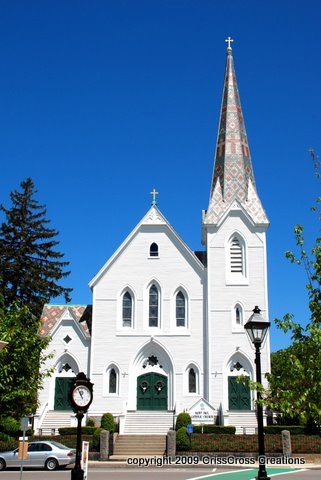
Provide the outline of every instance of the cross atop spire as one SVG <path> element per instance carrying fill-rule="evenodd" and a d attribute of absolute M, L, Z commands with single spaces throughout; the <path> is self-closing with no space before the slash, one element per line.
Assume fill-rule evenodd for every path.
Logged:
<path fill-rule="evenodd" d="M 156 191 L 154 187 L 153 190 L 149 193 L 151 194 L 153 198 L 152 197 L 152 201 L 151 205 L 153 206 L 157 205 L 156 196 L 160 193 Z"/>
<path fill-rule="evenodd" d="M 231 43 L 235 42 L 234 41 L 230 36 L 226 39 L 225 38 L 225 42 L 229 44 L 228 45 L 227 50 L 230 51 L 232 50 Z"/>

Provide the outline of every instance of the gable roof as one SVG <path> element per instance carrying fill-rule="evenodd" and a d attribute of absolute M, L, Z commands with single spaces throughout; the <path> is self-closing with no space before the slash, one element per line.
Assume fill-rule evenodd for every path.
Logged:
<path fill-rule="evenodd" d="M 50 333 L 54 328 L 60 320 L 65 311 L 67 310 L 72 318 L 77 322 L 83 331 L 86 337 L 91 337 L 92 311 L 92 305 L 54 305 L 46 304 L 43 309 L 41 317 L 41 323 L 40 334 L 44 336 Z"/>
<path fill-rule="evenodd" d="M 90 288 L 93 288 L 99 280 L 105 273 L 108 269 L 125 249 L 130 242 L 139 230 L 141 226 L 146 225 L 150 226 L 153 225 L 157 226 L 162 225 L 166 226 L 174 237 L 182 247 L 195 266 L 200 272 L 204 272 L 204 267 L 200 260 L 195 254 L 181 238 L 160 211 L 156 205 L 152 205 L 152 206 L 143 218 L 126 238 L 119 247 L 89 283 Z"/>

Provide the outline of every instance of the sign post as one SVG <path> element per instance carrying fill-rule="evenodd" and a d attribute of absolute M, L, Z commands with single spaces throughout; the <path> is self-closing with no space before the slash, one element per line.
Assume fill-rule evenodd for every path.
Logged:
<path fill-rule="evenodd" d="M 192 424 L 188 424 L 187 427 L 187 434 L 189 435 L 190 443 L 190 448 L 191 446 L 191 438 L 193 431 L 193 426 Z"/>
<path fill-rule="evenodd" d="M 20 470 L 20 480 L 22 479 L 23 473 L 23 461 L 28 458 L 28 437 L 26 437 L 26 432 L 28 428 L 29 424 L 29 418 L 24 416 L 21 420 L 21 429 L 23 433 L 23 436 L 19 438 L 18 459 L 21 459 Z"/>
<path fill-rule="evenodd" d="M 82 444 L 82 454 L 81 465 L 83 472 L 84 470 L 84 475 L 83 480 L 87 480 L 88 476 L 88 470 L 89 452 L 89 442 L 87 441 L 83 441 Z"/>

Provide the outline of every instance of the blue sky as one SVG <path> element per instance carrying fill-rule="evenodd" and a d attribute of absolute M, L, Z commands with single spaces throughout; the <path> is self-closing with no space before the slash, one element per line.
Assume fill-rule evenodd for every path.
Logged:
<path fill-rule="evenodd" d="M 38 189 L 37 199 L 48 206 L 48 216 L 60 233 L 61 249 L 71 263 L 72 273 L 65 284 L 74 288 L 73 303 L 91 302 L 88 282 L 147 211 L 150 204 L 150 190 L 155 186 L 159 192 L 159 208 L 191 248 L 200 249 L 201 210 L 207 208 L 225 65 L 225 39 L 229 34 L 235 39 L 233 50 L 238 81 L 258 191 L 271 222 L 268 235 L 270 319 L 291 311 L 301 322 L 308 318 L 304 272 L 284 259 L 284 251 L 294 247 L 293 226 L 297 223 L 304 223 L 310 243 L 317 234 L 317 223 L 309 209 L 320 188 L 313 176 L 313 166 L 308 154 L 309 146 L 321 153 L 320 128 L 321 124 L 320 85 L 321 5 L 319 1 L 265 1 L 165 0 L 18 1 L 0 2 L 0 156 L 1 162 L 0 201 L 7 205 L 9 192 L 28 176 L 33 177 Z M 273 327 L 272 350 L 288 345 L 288 338 Z"/>

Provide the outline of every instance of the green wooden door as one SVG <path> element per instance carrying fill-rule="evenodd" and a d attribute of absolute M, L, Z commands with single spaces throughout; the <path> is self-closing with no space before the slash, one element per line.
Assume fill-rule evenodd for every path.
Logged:
<path fill-rule="evenodd" d="M 137 410 L 167 410 L 167 397 L 168 393 L 167 382 L 167 377 L 163 375 L 156 373 L 149 373 L 141 375 L 137 378 Z"/>
<path fill-rule="evenodd" d="M 55 384 L 55 393 L 54 410 L 71 410 L 72 408 L 69 401 L 68 396 L 71 385 L 74 383 L 75 379 L 74 377 L 70 378 L 61 377 L 57 377 Z"/>
<path fill-rule="evenodd" d="M 240 382 L 237 382 L 237 377 L 230 376 L 228 379 L 228 384 L 229 406 L 229 410 L 251 410 L 251 401 L 250 390 L 249 386 L 245 385 Z"/>

